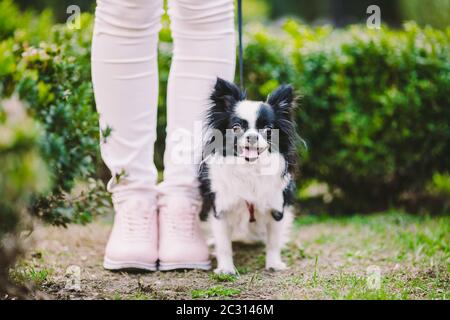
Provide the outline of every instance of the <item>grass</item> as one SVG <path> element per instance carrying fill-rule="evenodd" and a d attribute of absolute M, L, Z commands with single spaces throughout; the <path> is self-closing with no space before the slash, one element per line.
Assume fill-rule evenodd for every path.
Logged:
<path fill-rule="evenodd" d="M 46 266 L 46 263 L 44 259 L 45 252 L 41 250 L 38 250 L 31 253 L 31 260 L 27 260 L 23 259 L 18 262 L 15 268 L 10 270 L 10 278 L 15 282 L 20 285 L 25 285 L 30 284 L 36 287 L 42 286 L 44 283 L 49 282 L 51 277 L 55 272 L 53 268 Z"/>
<path fill-rule="evenodd" d="M 211 273 L 211 279 L 212 279 L 218 282 L 235 282 L 237 279 L 237 275 L 223 274 L 219 274 Z"/>
<path fill-rule="evenodd" d="M 314 268 L 313 279 L 313 283 L 315 287 L 317 283 L 318 269 L 317 271 L 318 261 L 318 257 L 316 254 Z"/>
<path fill-rule="evenodd" d="M 49 280 L 50 276 L 54 273 L 54 270 L 50 268 L 41 268 L 39 269 L 32 266 L 23 265 L 25 266 L 20 266 L 15 268 L 11 273 L 11 279 L 19 284 L 25 284 L 30 283 L 36 286 L 40 286 Z"/>
<path fill-rule="evenodd" d="M 419 216 L 393 211 L 371 215 L 358 215 L 343 217 L 319 216 L 301 216 L 296 219 L 291 240 L 281 254 L 289 266 L 288 270 L 281 272 L 264 271 L 265 257 L 263 245 L 236 245 L 235 262 L 239 275 L 216 275 L 212 272 L 194 271 L 145 273 L 137 274 L 109 273 L 101 268 L 103 246 L 97 244 L 107 238 L 109 227 L 99 222 L 93 222 L 89 227 L 76 227 L 74 234 L 70 229 L 46 229 L 42 232 L 48 245 L 62 238 L 70 249 L 63 255 L 59 246 L 33 249 L 31 256 L 11 272 L 18 282 L 32 282 L 40 289 L 64 299 L 74 295 L 79 298 L 101 298 L 122 300 L 173 299 L 440 299 L 450 299 L 450 216 Z M 77 257 L 90 255 L 93 260 L 80 261 L 80 266 L 86 279 L 81 292 L 64 292 L 65 270 Z M 373 278 L 369 270 L 378 270 L 377 278 Z"/>
<path fill-rule="evenodd" d="M 248 267 L 244 266 L 237 266 L 236 268 L 239 275 L 243 275 L 248 273 L 249 271 Z"/>
<path fill-rule="evenodd" d="M 445 257 L 450 258 L 450 219 L 449 215 L 436 217 L 424 216 L 413 216 L 402 213 L 394 212 L 389 213 L 365 216 L 359 215 L 348 217 L 332 217 L 322 216 L 316 217 L 312 216 L 300 217 L 296 220 L 296 226 L 301 229 L 302 227 L 314 225 L 321 225 L 331 227 L 346 227 L 350 229 L 350 234 L 346 235 L 331 233 L 321 233 L 311 241 L 318 245 L 324 245 L 332 243 L 340 243 L 346 240 L 350 240 L 352 236 L 356 236 L 358 241 L 365 245 L 361 247 L 361 243 L 349 247 L 346 253 L 349 257 L 361 255 L 364 257 L 364 251 L 368 252 L 372 249 L 371 245 L 384 242 L 384 247 L 396 247 L 398 254 L 395 259 L 403 260 L 408 256 L 416 260 L 416 262 L 424 261 L 437 256 L 445 260 Z M 361 253 L 351 249 L 356 247 L 363 249 Z"/>
<path fill-rule="evenodd" d="M 301 259 L 312 258 L 311 257 L 303 247 L 298 247 L 296 244 L 292 243 L 288 243 L 285 249 L 282 250 L 282 256 L 285 257 L 288 266 L 290 266 L 294 265 L 297 260 Z"/>
<path fill-rule="evenodd" d="M 233 288 L 226 288 L 222 286 L 216 286 L 206 289 L 199 289 L 193 290 L 191 291 L 191 295 L 192 299 L 201 299 L 214 297 L 223 298 L 232 297 L 240 294 L 241 293 L 241 289 Z"/>
<path fill-rule="evenodd" d="M 425 277 L 419 274 L 412 277 L 405 275 L 387 275 L 382 277 L 380 287 L 372 289 L 367 285 L 367 277 L 353 274 L 341 274 L 310 279 L 292 279 L 292 285 L 296 286 L 300 286 L 306 291 L 316 292 L 312 295 L 306 294 L 305 299 L 316 298 L 318 291 L 320 297 L 343 300 L 395 300 L 416 299 L 419 297 L 429 299 L 440 299 L 445 300 L 450 298 L 448 285 L 448 279 L 436 277 Z"/>
<path fill-rule="evenodd" d="M 306 265 L 301 276 L 280 276 L 280 281 L 286 280 L 280 291 L 286 290 L 287 294 L 281 294 L 280 297 L 290 299 L 294 298 L 355 299 L 450 299 L 450 219 L 449 215 L 436 217 L 426 216 L 414 216 L 399 212 L 394 211 L 371 215 L 357 215 L 345 217 L 315 216 L 297 217 L 295 224 L 300 239 L 291 243 L 283 250 L 282 255 L 292 270 L 299 265 Z M 211 279 L 217 282 L 227 282 L 234 285 L 232 289 L 219 286 L 193 292 L 192 298 L 230 297 L 245 294 L 253 287 L 258 287 L 267 275 L 261 275 L 253 270 L 263 270 L 265 258 L 263 251 L 248 260 L 246 270 L 250 279 L 244 282 L 233 276 L 220 276 L 212 275 Z M 380 274 L 379 287 L 373 288 L 368 282 L 369 276 L 368 271 L 372 266 L 378 269 Z M 234 288 L 241 292 L 230 292 Z M 330 265 L 330 260 L 337 265 Z"/>
<path fill-rule="evenodd" d="M 308 290 L 313 291 L 315 297 L 338 299 L 450 299 L 450 219 L 448 215 L 435 217 L 427 216 L 414 216 L 399 212 L 389 212 L 372 215 L 358 215 L 346 217 L 314 216 L 299 217 L 295 223 L 301 236 L 302 230 L 317 230 L 313 235 L 300 242 L 306 255 L 315 257 L 312 277 L 294 277 L 291 282 L 298 287 L 302 287 L 305 298 L 310 297 Z M 372 265 L 381 268 L 381 287 L 374 290 L 368 288 L 366 269 Z M 330 255 L 329 251 L 333 249 L 333 259 L 339 266 L 322 274 L 317 272 L 323 265 L 318 257 Z"/>

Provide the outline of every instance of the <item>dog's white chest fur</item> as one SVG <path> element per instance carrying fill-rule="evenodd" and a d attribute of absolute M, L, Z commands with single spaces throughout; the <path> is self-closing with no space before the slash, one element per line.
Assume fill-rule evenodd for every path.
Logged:
<path fill-rule="evenodd" d="M 225 219 L 230 227 L 232 241 L 249 242 L 266 241 L 267 229 L 268 222 L 274 218 L 270 215 L 271 210 L 284 211 L 284 217 L 280 224 L 292 221 L 290 208 L 283 208 L 283 190 L 288 186 L 290 176 L 281 174 L 285 171 L 285 161 L 279 153 L 266 153 L 258 162 L 250 163 L 243 160 L 236 163 L 227 162 L 222 156 L 216 156 L 208 162 L 211 185 L 211 191 L 216 194 L 215 209 L 219 215 L 223 213 L 221 219 Z M 247 204 L 253 204 L 255 221 L 250 223 L 250 214 Z M 283 239 L 288 235 L 284 234 Z"/>
<path fill-rule="evenodd" d="M 240 200 L 244 200 L 255 204 L 260 210 L 271 209 L 279 209 L 281 212 L 280 201 L 280 195 L 275 191 L 284 190 L 289 182 L 289 177 L 281 175 L 285 168 L 285 163 L 281 155 L 277 153 L 273 154 L 265 153 L 265 156 L 258 160 L 259 163 L 250 163 L 240 159 L 234 158 L 226 163 L 227 160 L 219 156 L 209 163 L 211 186 L 211 190 L 216 193 L 227 198 L 222 200 L 228 205 L 233 205 Z M 266 161 L 269 165 L 265 166 Z M 233 163 L 229 162 L 236 161 Z"/>

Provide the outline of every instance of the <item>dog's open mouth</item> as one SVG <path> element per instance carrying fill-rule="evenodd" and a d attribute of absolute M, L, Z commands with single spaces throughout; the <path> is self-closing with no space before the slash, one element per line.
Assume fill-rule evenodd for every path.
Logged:
<path fill-rule="evenodd" d="M 259 155 L 263 153 L 267 148 L 263 147 L 251 146 L 239 146 L 238 149 L 239 156 L 243 157 L 248 160 L 256 160 L 259 156 Z"/>

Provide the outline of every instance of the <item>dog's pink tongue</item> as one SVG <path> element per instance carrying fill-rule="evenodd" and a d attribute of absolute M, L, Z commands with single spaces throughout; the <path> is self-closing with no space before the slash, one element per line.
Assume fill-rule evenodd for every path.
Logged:
<path fill-rule="evenodd" d="M 258 152 L 257 148 L 245 148 L 242 155 L 246 158 L 253 159 L 258 157 Z"/>

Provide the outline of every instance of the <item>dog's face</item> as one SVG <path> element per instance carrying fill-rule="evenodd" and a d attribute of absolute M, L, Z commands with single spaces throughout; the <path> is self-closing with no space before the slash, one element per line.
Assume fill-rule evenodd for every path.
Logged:
<path fill-rule="evenodd" d="M 236 149 L 235 151 L 237 156 L 243 157 L 248 161 L 254 161 L 264 152 L 268 150 L 271 142 L 271 131 L 274 127 L 275 117 L 274 112 L 271 107 L 263 103 L 251 101 L 239 101 L 235 106 L 230 119 L 227 130 L 234 136 Z"/>
<path fill-rule="evenodd" d="M 214 90 L 211 96 L 212 104 L 207 116 L 207 123 L 210 128 L 220 131 L 223 138 L 223 155 L 241 157 L 250 162 L 257 160 L 265 152 L 272 152 L 289 153 L 293 147 L 293 139 L 295 131 L 292 119 L 293 98 L 293 90 L 291 86 L 281 86 L 269 95 L 266 101 L 253 101 L 245 100 L 245 94 L 236 85 L 218 78 Z"/>

